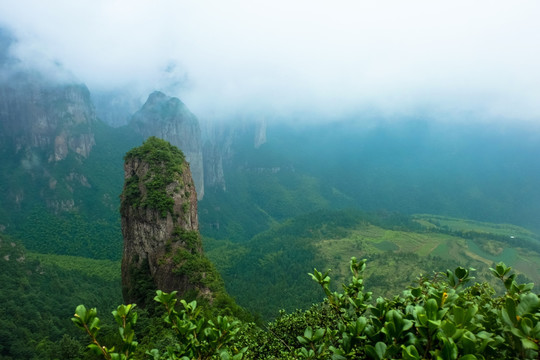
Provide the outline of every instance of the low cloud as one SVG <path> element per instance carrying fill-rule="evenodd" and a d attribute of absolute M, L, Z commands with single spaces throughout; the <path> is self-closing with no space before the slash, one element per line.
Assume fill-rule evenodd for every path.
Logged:
<path fill-rule="evenodd" d="M 464 114 L 486 121 L 497 119 L 540 123 L 540 21 L 540 2 L 531 0 L 512 3 L 505 1 L 471 1 L 436 2 L 425 0 L 408 2 L 396 1 L 359 2 L 355 1 L 226 1 L 132 1 L 84 0 L 75 2 L 59 1 L 20 0 L 0 3 L 0 25 L 10 29 L 19 41 L 11 52 L 26 63 L 46 70 L 50 64 L 60 64 L 92 89 L 103 90 L 126 87 L 137 90 L 143 97 L 156 88 L 180 97 L 194 111 L 202 117 L 223 117 L 244 112 L 262 112 L 280 115 L 304 113 L 330 117 L 367 110 L 387 116 L 407 116 L 428 112 L 437 117 L 459 117 Z"/>

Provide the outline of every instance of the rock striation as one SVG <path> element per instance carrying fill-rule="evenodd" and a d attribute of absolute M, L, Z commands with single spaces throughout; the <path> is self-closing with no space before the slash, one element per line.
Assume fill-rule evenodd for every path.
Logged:
<path fill-rule="evenodd" d="M 56 162 L 64 160 L 70 152 L 87 159 L 95 143 L 92 126 L 96 121 L 95 111 L 90 99 L 90 94 L 86 86 L 77 84 L 61 85 L 53 85 L 45 84 L 37 77 L 20 74 L 0 84 L 0 117 L 1 141 L 5 143 L 9 141 L 15 154 L 22 154 L 28 161 L 37 154 L 45 154 L 47 162 Z"/>
<path fill-rule="evenodd" d="M 168 292 L 176 290 L 181 297 L 202 297 L 212 301 L 216 289 L 222 288 L 222 280 L 213 266 L 204 256 L 198 228 L 197 207 L 197 196 L 189 165 L 180 150 L 169 143 L 155 137 L 149 137 L 141 147 L 133 149 L 126 154 L 124 166 L 125 178 L 124 188 L 121 197 L 121 216 L 124 245 L 122 264 L 122 280 L 124 301 L 144 306 L 150 302 L 156 289 Z"/>

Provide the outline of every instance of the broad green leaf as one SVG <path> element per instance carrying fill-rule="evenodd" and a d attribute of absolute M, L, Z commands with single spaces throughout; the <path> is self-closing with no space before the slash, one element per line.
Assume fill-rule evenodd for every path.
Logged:
<path fill-rule="evenodd" d="M 375 350 L 380 359 L 383 359 L 386 352 L 387 345 L 386 344 L 382 342 L 378 342 L 375 346 Z"/>
<path fill-rule="evenodd" d="M 312 326 L 308 326 L 305 330 L 304 335 L 305 338 L 309 340 L 311 340 L 312 339 L 313 331 L 311 327 Z"/>
<path fill-rule="evenodd" d="M 458 279 L 463 280 L 468 274 L 468 270 L 460 266 L 455 269 L 455 272 L 454 272 Z"/>
<path fill-rule="evenodd" d="M 374 347 L 371 345 L 366 345 L 365 350 L 369 357 L 376 360 L 382 360 L 386 351 L 386 344 L 382 343 L 383 342 L 378 342 Z"/>
<path fill-rule="evenodd" d="M 422 289 L 419 287 L 411 289 L 411 294 L 416 298 L 420 297 L 422 294 Z"/>
<path fill-rule="evenodd" d="M 453 337 L 456 332 L 456 326 L 452 323 L 448 321 L 443 321 L 441 325 L 441 329 L 442 329 L 446 337 Z"/>
<path fill-rule="evenodd" d="M 426 314 L 429 320 L 437 320 L 438 309 L 438 305 L 436 300 L 432 298 L 431 298 L 426 302 L 425 307 Z"/>
<path fill-rule="evenodd" d="M 527 349 L 538 350 L 538 346 L 536 343 L 529 339 L 524 337 L 521 337 L 521 341 L 524 348 Z"/>
<path fill-rule="evenodd" d="M 83 305 L 78 305 L 76 308 L 75 313 L 75 317 L 79 318 L 80 319 L 84 322 L 88 321 L 87 320 L 86 317 L 87 311 L 86 307 Z"/>
<path fill-rule="evenodd" d="M 419 353 L 418 352 L 415 346 L 411 345 L 405 347 L 405 345 L 401 345 L 402 349 L 402 358 L 406 360 L 416 360 L 420 359 Z"/>
<path fill-rule="evenodd" d="M 320 328 L 316 330 L 314 335 L 313 336 L 312 341 L 317 341 L 323 337 L 325 332 L 325 329 Z"/>
<path fill-rule="evenodd" d="M 458 350 L 456 344 L 450 339 L 443 338 L 443 342 L 444 344 L 441 352 L 443 360 L 453 360 L 457 359 L 458 354 Z"/>
<path fill-rule="evenodd" d="M 540 306 L 540 300 L 537 294 L 532 293 L 528 293 L 520 296 L 520 301 L 517 307 L 516 311 L 518 315 L 522 317 L 526 314 L 533 314 L 539 310 Z"/>
<path fill-rule="evenodd" d="M 517 323 L 516 312 L 516 305 L 515 301 L 511 298 L 507 296 L 505 303 L 505 307 L 502 311 L 502 315 L 503 319 L 507 324 L 507 325 L 512 326 Z"/>
<path fill-rule="evenodd" d="M 473 333 L 469 332 L 471 331 L 466 331 L 461 338 L 459 342 L 460 345 L 464 352 L 464 353 L 469 354 L 475 353 L 476 342 L 476 338 Z"/>

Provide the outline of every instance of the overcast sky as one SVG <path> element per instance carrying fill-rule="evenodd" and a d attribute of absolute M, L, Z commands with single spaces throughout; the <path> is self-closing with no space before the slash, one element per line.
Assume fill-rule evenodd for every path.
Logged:
<path fill-rule="evenodd" d="M 155 89 L 160 89 L 179 97 L 199 116 L 209 117 L 246 111 L 261 111 L 280 114 L 295 113 L 306 111 L 324 116 L 366 110 L 389 114 L 403 115 L 426 112 L 442 117 L 469 114 L 482 118 L 540 123 L 540 1 L 457 0 L 393 1 L 242 0 L 194 1 L 177 0 L 129 1 L 97 0 L 0 0 L 0 24 L 13 32 L 20 42 L 12 50 L 16 56 L 43 68 L 47 62 L 59 62 L 92 90 L 128 87 L 146 94 Z"/>

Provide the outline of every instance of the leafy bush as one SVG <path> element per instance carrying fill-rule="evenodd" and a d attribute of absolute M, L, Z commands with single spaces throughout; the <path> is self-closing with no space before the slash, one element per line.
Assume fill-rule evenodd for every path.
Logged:
<path fill-rule="evenodd" d="M 372 301 L 370 292 L 365 292 L 363 274 L 367 262 L 352 258 L 350 262 L 351 279 L 341 292 L 331 290 L 329 275 L 316 270 L 310 275 L 321 287 L 326 297 L 325 301 L 304 312 L 284 313 L 263 331 L 255 326 L 225 317 L 209 320 L 202 316 L 196 302 L 188 303 L 182 300 L 180 310 L 175 309 L 176 293 L 166 294 L 158 291 L 155 300 L 166 306 L 164 321 L 171 326 L 177 336 L 174 346 L 159 350 L 155 349 L 146 352 L 152 359 L 286 359 L 421 359 L 462 360 L 483 359 L 539 359 L 540 325 L 540 297 L 531 292 L 532 284 L 517 284 L 515 274 L 509 274 L 511 268 L 501 263 L 489 271 L 505 285 L 506 293 L 496 297 L 492 287 L 486 283 L 469 285 L 473 269 L 458 268 L 435 274 L 432 278 L 419 277 L 417 285 L 392 298 L 378 298 Z M 89 333 L 93 343 L 90 347 L 104 354 L 106 359 L 130 359 L 130 352 L 116 355 L 103 347 L 99 348 L 94 331 L 99 323 L 93 311 L 91 317 L 85 317 L 79 306 L 74 322 Z M 131 323 L 127 320 L 119 329 L 121 336 L 132 342 L 123 348 L 132 349 L 133 339 L 123 334 L 131 334 Z"/>
<path fill-rule="evenodd" d="M 164 305 L 166 312 L 163 321 L 170 325 L 177 337 L 177 342 L 163 351 L 156 349 L 146 351 L 146 355 L 155 360 L 164 359 L 210 359 L 217 355 L 222 359 L 241 360 L 247 348 L 239 350 L 231 348 L 230 345 L 240 329 L 240 321 L 232 320 L 225 316 L 218 316 L 212 321 L 203 316 L 201 310 L 196 301 L 188 303 L 184 300 L 180 301 L 181 307 L 178 311 L 175 307 L 177 301 L 176 292 L 164 293 L 158 290 L 155 300 Z M 123 343 L 117 351 L 114 347 L 108 348 L 101 344 L 97 338 L 100 327 L 96 308 L 87 310 L 83 305 L 79 305 L 72 320 L 76 326 L 84 330 L 93 341 L 88 347 L 97 354 L 101 354 L 107 360 L 126 360 L 135 358 L 134 353 L 139 343 L 133 339 L 135 335 L 133 328 L 137 320 L 137 313 L 133 310 L 136 305 L 121 305 L 112 313 L 118 324 L 118 330 Z"/>

